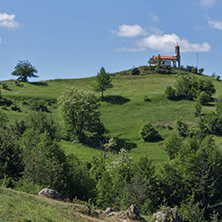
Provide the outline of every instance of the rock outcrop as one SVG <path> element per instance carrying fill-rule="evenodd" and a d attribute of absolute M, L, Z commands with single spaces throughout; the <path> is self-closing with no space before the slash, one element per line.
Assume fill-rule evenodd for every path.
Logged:
<path fill-rule="evenodd" d="M 181 215 L 179 215 L 176 208 L 172 208 L 170 209 L 166 209 L 162 211 L 160 211 L 154 214 L 155 220 L 155 222 L 183 222 L 183 219 Z"/>
<path fill-rule="evenodd" d="M 59 195 L 58 192 L 54 191 L 56 190 L 50 189 L 45 189 L 41 190 L 38 194 L 40 196 L 49 198 L 54 199 L 60 201 L 61 200 Z"/>

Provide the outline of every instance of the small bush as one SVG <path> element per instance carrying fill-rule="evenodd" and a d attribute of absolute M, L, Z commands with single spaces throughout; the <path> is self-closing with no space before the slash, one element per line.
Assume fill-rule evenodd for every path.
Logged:
<path fill-rule="evenodd" d="M 195 112 L 195 116 L 199 116 L 201 114 L 202 108 L 201 104 L 198 102 L 194 104 Z"/>
<path fill-rule="evenodd" d="M 48 108 L 47 107 L 43 102 L 37 101 L 33 101 L 30 105 L 30 109 L 36 111 L 49 112 Z"/>
<path fill-rule="evenodd" d="M 21 87 L 25 86 L 22 84 L 21 83 L 19 80 L 15 80 L 15 85 Z"/>
<path fill-rule="evenodd" d="M 8 89 L 8 84 L 6 83 L 1 83 L 2 89 L 4 89 L 8 90 L 9 88 Z"/>
<path fill-rule="evenodd" d="M 141 132 L 140 133 L 141 136 L 144 141 L 149 142 L 153 142 L 158 140 L 162 138 L 161 137 L 158 132 L 150 123 L 146 123 L 142 128 Z"/>
<path fill-rule="evenodd" d="M 204 68 L 200 68 L 199 70 L 199 74 L 202 74 L 204 72 Z"/>
<path fill-rule="evenodd" d="M 164 147 L 164 149 L 167 153 L 170 159 L 174 159 L 179 151 L 180 151 L 182 144 L 182 142 L 181 138 L 176 135 L 171 135 L 173 136 L 168 137 L 165 142 Z"/>
<path fill-rule="evenodd" d="M 11 104 L 10 108 L 12 111 L 16 111 L 20 112 L 21 111 L 19 107 L 15 104 Z"/>
<path fill-rule="evenodd" d="M 133 68 L 131 74 L 134 75 L 140 75 L 140 70 L 137 68 Z"/>
<path fill-rule="evenodd" d="M 176 98 L 176 90 L 171 87 L 172 86 L 167 86 L 165 90 L 165 94 L 167 98 L 168 99 L 172 100 Z"/>
<path fill-rule="evenodd" d="M 150 102 L 152 100 L 147 97 L 149 96 L 144 96 L 144 101 L 146 102 Z"/>
<path fill-rule="evenodd" d="M 197 69 L 198 71 L 197 67 L 192 67 L 191 72 L 197 74 Z"/>
<path fill-rule="evenodd" d="M 207 93 L 203 91 L 202 91 L 199 96 L 198 99 L 201 105 L 205 105 L 206 104 L 211 100 L 211 96 Z"/>
<path fill-rule="evenodd" d="M 176 123 L 176 129 L 177 129 L 180 136 L 185 137 L 188 135 L 188 125 L 186 123 L 182 122 L 180 118 L 177 118 Z"/>

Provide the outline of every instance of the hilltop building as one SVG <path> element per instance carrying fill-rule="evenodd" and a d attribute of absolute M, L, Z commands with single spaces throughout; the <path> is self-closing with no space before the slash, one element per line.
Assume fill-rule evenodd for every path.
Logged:
<path fill-rule="evenodd" d="M 175 47 L 175 56 L 160 56 L 161 60 L 162 60 L 161 62 L 161 66 L 165 66 L 178 67 L 179 69 L 180 65 L 180 47 L 181 46 L 177 45 Z M 151 64 L 151 66 L 157 66 L 157 62 L 158 56 L 153 55 L 152 60 L 154 61 Z"/>

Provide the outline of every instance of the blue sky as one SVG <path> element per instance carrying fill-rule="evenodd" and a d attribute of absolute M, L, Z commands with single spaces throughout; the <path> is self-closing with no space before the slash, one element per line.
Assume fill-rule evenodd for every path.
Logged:
<path fill-rule="evenodd" d="M 221 63 L 222 46 L 221 42 L 222 28 L 222 0 L 170 0 L 166 1 L 162 0 L 157 1 L 149 0 L 78 0 L 55 0 L 51 1 L 43 0 L 34 1 L 30 0 L 0 0 L 0 79 L 4 80 L 16 78 L 10 74 L 19 60 L 27 60 L 38 69 L 39 78 L 32 81 L 62 78 L 79 78 L 95 76 L 103 65 L 109 73 L 120 71 L 147 64 L 147 62 L 152 55 L 174 55 L 174 46 L 178 43 L 181 48 L 182 65 L 194 65 L 205 69 L 205 73 L 209 75 L 215 73 L 222 76 Z"/>

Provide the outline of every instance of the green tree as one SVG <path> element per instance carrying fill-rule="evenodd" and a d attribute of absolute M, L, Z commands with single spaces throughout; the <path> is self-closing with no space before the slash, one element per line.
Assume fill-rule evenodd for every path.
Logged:
<path fill-rule="evenodd" d="M 35 184 L 46 186 L 50 186 L 52 189 L 56 189 L 57 191 L 62 193 L 64 189 L 64 184 L 65 179 L 66 171 L 64 167 L 64 164 L 66 160 L 64 151 L 59 147 L 58 143 L 50 139 L 48 133 L 37 134 L 33 129 L 28 129 L 30 130 L 26 130 L 22 137 L 20 142 L 20 146 L 23 152 L 24 170 L 24 178 L 31 182 Z"/>
<path fill-rule="evenodd" d="M 94 136 L 101 136 L 104 132 L 104 127 L 100 120 L 100 113 L 98 110 L 99 107 L 98 100 L 95 95 L 91 94 L 91 93 L 80 90 L 78 90 L 74 87 L 70 87 L 65 89 L 61 95 L 58 100 L 60 113 L 66 125 L 66 129 L 71 137 L 76 136 L 78 140 L 84 142 L 85 135 Z"/>
<path fill-rule="evenodd" d="M 38 77 L 38 76 L 34 74 L 38 72 L 36 68 L 33 66 L 31 64 L 28 60 L 24 61 L 19 61 L 17 65 L 16 65 L 14 69 L 15 69 L 12 73 L 12 75 L 17 76 L 18 76 L 18 80 L 25 82 L 29 81 L 28 80 L 28 78 L 34 77 Z"/>
<path fill-rule="evenodd" d="M 95 89 L 97 92 L 101 92 L 102 94 L 102 100 L 104 97 L 104 91 L 108 89 L 113 87 L 113 85 L 112 85 L 110 76 L 106 71 L 104 67 L 101 67 L 100 71 L 97 75 L 95 79 L 96 82 Z"/>
<path fill-rule="evenodd" d="M 166 140 L 164 145 L 164 149 L 167 153 L 170 159 L 170 160 L 175 158 L 178 153 L 180 150 L 182 146 L 182 142 L 181 138 L 176 135 L 173 135 L 169 137 Z"/>
<path fill-rule="evenodd" d="M 23 169 L 22 158 L 21 151 L 17 143 L 15 138 L 11 135 L 10 131 L 7 129 L 0 128 L 0 179 L 4 178 L 4 176 L 5 176 L 13 180 L 17 180 L 21 176 Z"/>

